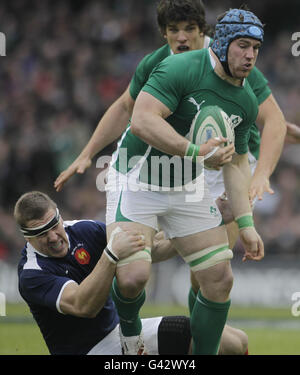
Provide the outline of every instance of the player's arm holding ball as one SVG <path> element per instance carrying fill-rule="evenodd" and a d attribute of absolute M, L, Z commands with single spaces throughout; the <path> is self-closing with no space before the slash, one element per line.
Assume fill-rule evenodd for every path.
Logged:
<path fill-rule="evenodd" d="M 178 155 L 182 157 L 187 156 L 189 150 L 195 153 L 194 157 L 200 156 L 204 156 L 210 152 L 215 148 L 227 141 L 222 137 L 218 140 L 213 138 L 208 140 L 205 144 L 199 145 L 192 144 L 185 138 L 175 131 L 168 123 L 165 119 L 172 114 L 167 106 L 147 92 L 142 91 L 137 98 L 133 113 L 131 124 L 131 129 L 132 133 L 139 137 L 147 143 L 160 150 L 168 154 L 174 155 Z M 218 150 L 214 158 L 214 165 L 220 164 L 223 165 L 224 161 L 224 151 Z M 229 146 L 230 150 L 229 154 L 225 152 L 226 157 L 225 160 L 226 162 L 233 152 L 232 146 Z"/>

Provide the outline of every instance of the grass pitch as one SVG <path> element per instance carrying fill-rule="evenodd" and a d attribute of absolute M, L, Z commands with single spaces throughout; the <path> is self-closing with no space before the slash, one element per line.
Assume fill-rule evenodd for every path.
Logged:
<path fill-rule="evenodd" d="M 249 355 L 300 355 L 300 317 L 293 317 L 289 309 L 247 308 L 243 308 L 232 306 L 228 323 L 237 328 L 243 329 L 248 334 L 249 340 Z M 41 334 L 29 311 L 28 307 L 24 304 L 7 305 L 6 317 L 0 316 L 0 355 L 45 355 L 49 354 L 48 350 L 44 342 Z M 164 305 L 152 305 L 148 304 L 143 307 L 142 312 L 142 317 L 149 317 L 165 315 L 188 315 L 188 311 L 186 307 L 182 306 Z"/>

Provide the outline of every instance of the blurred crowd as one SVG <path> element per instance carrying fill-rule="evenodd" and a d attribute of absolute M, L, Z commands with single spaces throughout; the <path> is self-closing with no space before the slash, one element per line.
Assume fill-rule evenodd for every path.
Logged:
<path fill-rule="evenodd" d="M 105 220 L 105 194 L 97 190 L 96 180 L 101 170 L 96 168 L 96 157 L 93 165 L 84 175 L 72 177 L 61 193 L 55 193 L 53 183 L 58 174 L 74 160 L 88 140 L 105 110 L 126 89 L 137 64 L 143 56 L 164 43 L 158 31 L 155 16 L 156 0 L 88 0 L 84 1 L 12 0 L 0 2 L 0 31 L 6 35 L 6 56 L 0 57 L 0 69 L 2 93 L 0 100 L 0 258 L 14 263 L 24 242 L 16 227 L 12 216 L 14 203 L 23 192 L 37 189 L 48 193 L 59 205 L 64 219 L 96 218 Z M 255 218 L 269 254 L 300 254 L 300 202 L 299 195 L 300 145 L 286 145 L 279 165 L 271 181 L 276 194 L 265 199 L 257 205 Z M 257 64 L 269 80 L 274 95 L 282 108 L 287 120 L 300 124 L 300 57 L 294 57 L 291 52 L 291 34 L 299 30 L 290 30 L 283 28 L 267 36 Z M 235 2 L 205 1 L 208 22 L 213 24 L 217 15 Z M 101 152 L 98 156 L 111 154 L 115 143 Z M 264 10 L 260 4 L 262 15 Z"/>

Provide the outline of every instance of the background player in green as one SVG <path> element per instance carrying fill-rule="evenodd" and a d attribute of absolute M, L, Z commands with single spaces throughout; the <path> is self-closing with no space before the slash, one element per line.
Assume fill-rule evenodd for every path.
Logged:
<path fill-rule="evenodd" d="M 205 17 L 204 8 L 200 0 L 161 0 L 158 4 L 157 10 L 159 27 L 162 34 L 169 43 L 158 50 L 144 58 L 139 65 L 136 73 L 130 84 L 123 94 L 111 105 L 100 121 L 93 135 L 87 145 L 75 161 L 64 171 L 58 177 L 55 182 L 56 189 L 60 191 L 69 178 L 76 173 L 82 174 L 90 166 L 93 157 L 122 134 L 131 116 L 134 102 L 139 91 L 147 80 L 149 75 L 156 64 L 171 53 L 179 53 L 197 48 L 207 48 L 210 42 Z M 264 191 L 268 189 L 268 181 L 280 153 L 281 145 L 276 144 L 272 135 L 276 132 L 278 140 L 282 138 L 282 126 L 277 120 L 280 111 L 271 93 L 265 99 L 262 97 L 258 98 L 260 106 L 259 113 L 260 124 L 264 126 L 262 137 L 263 141 L 260 150 L 259 166 L 252 182 L 252 198 L 257 192 L 261 198 Z M 300 128 L 296 125 L 287 123 L 288 139 L 294 143 L 300 143 Z M 259 136 L 254 127 L 249 142 L 249 148 L 257 158 L 260 141 Z M 259 79 L 266 86 L 267 82 L 260 73 L 256 80 L 252 78 L 258 70 L 254 68 L 249 77 L 250 82 L 255 93 L 259 96 Z M 179 26 L 178 21 L 190 21 Z M 256 82 L 257 88 L 252 82 Z"/>
<path fill-rule="evenodd" d="M 124 93 L 108 110 L 99 123 L 98 127 L 85 148 L 76 160 L 72 163 L 68 169 L 62 172 L 55 182 L 55 187 L 59 191 L 67 180 L 75 173 L 83 173 L 91 164 L 91 160 L 95 154 L 121 135 L 131 115 L 134 101 L 147 79 L 156 64 L 172 53 L 178 53 L 194 49 L 207 48 L 211 41 L 207 34 L 209 29 L 205 21 L 205 15 L 203 6 L 200 1 L 190 0 L 163 0 L 158 3 L 157 18 L 161 33 L 167 39 L 168 43 L 156 51 L 146 56 L 139 65 L 129 87 Z M 251 185 L 251 199 L 257 194 L 260 200 L 264 191 L 272 192 L 269 185 L 269 178 L 275 167 L 281 152 L 285 130 L 281 112 L 271 93 L 266 80 L 255 67 L 249 77 L 250 84 L 260 103 L 258 120 L 264 127 L 261 148 L 259 133 L 255 123 L 251 129 L 249 144 L 250 158 L 253 173 L 256 166 L 256 160 L 260 152 L 260 156 Z M 224 190 L 223 173 L 214 171 L 206 171 L 206 177 L 211 191 L 216 198 L 222 194 Z M 232 222 L 227 225 L 230 244 L 234 245 L 238 236 L 237 226 Z M 288 124 L 288 135 L 295 142 L 299 142 L 299 128 L 292 124 Z M 274 131 L 278 137 L 273 137 Z M 225 211 L 228 212 L 228 204 Z"/>
<path fill-rule="evenodd" d="M 164 172 L 153 169 L 153 157 L 162 156 L 170 161 L 174 154 L 183 161 L 184 156 L 199 154 L 199 146 L 193 145 L 184 137 L 189 131 L 192 120 L 201 107 L 216 105 L 221 107 L 228 115 L 240 119 L 235 128 L 235 154 L 232 161 L 223 166 L 226 188 L 235 217 L 240 227 L 240 237 L 245 249 L 244 259 L 261 260 L 264 253 L 263 244 L 254 227 L 248 194 L 249 184 L 248 143 L 250 128 L 257 116 L 258 109 L 257 100 L 246 78 L 255 64 L 259 49 L 263 40 L 263 27 L 259 19 L 249 11 L 234 9 L 228 12 L 222 21 L 228 21 L 220 28 L 229 28 L 233 36 L 227 55 L 230 74 L 226 73 L 217 55 L 210 49 L 195 50 L 188 53 L 169 56 L 156 66 L 137 98 L 130 126 L 123 135 L 108 172 L 107 193 L 107 218 L 108 238 L 118 227 L 143 231 L 147 247 L 152 248 L 152 239 L 159 225 L 170 239 L 182 257 L 189 265 L 201 287 L 191 315 L 191 329 L 194 343 L 193 354 L 217 354 L 221 335 L 226 321 L 230 303 L 230 294 L 233 278 L 230 262 L 233 252 L 229 249 L 225 226 L 221 224 L 221 217 L 204 182 L 202 195 L 195 187 L 191 201 L 186 181 L 180 191 L 173 191 L 172 186 L 179 186 L 179 181 L 166 181 Z M 130 260 L 121 268 L 117 270 L 117 280 L 113 284 L 112 292 L 121 320 L 121 339 L 125 347 L 134 340 L 140 344 L 142 340 L 138 312 L 145 299 L 143 288 L 151 272 L 151 257 L 145 252 L 140 252 L 140 256 Z M 121 169 L 120 151 L 124 147 L 129 156 L 136 156 L 136 163 Z M 183 170 L 185 181 L 195 180 L 195 176 L 184 165 Z M 146 186 L 149 190 L 135 190 L 136 186 Z M 146 163 L 148 173 L 143 174 Z M 163 188 L 171 186 L 169 190 Z"/>

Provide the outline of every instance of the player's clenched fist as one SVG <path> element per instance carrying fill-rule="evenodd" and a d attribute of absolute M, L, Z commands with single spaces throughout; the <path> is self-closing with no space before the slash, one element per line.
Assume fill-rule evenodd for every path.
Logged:
<path fill-rule="evenodd" d="M 254 227 L 250 227 L 240 230 L 240 238 L 244 247 L 245 251 L 244 258 L 243 256 L 243 261 L 250 260 L 254 260 L 258 261 L 264 258 L 264 245 L 262 240 L 258 233 L 256 231 Z"/>

